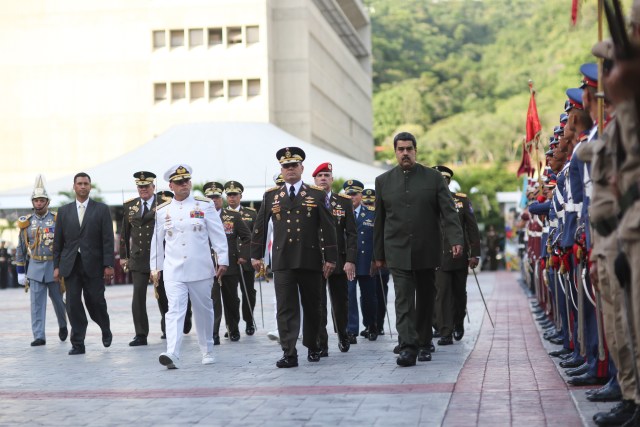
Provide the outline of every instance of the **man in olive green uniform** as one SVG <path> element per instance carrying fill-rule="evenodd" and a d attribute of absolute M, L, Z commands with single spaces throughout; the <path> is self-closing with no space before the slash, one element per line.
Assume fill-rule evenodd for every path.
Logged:
<path fill-rule="evenodd" d="M 133 173 L 139 196 L 128 200 L 124 202 L 124 208 L 120 242 L 120 263 L 125 271 L 131 271 L 133 286 L 132 312 L 135 331 L 135 337 L 128 345 L 133 346 L 140 346 L 147 345 L 147 338 L 149 331 L 149 325 L 146 304 L 147 291 L 149 283 L 149 268 L 150 248 L 155 222 L 155 209 L 157 205 L 155 201 L 155 188 L 154 181 L 157 175 L 146 171 Z"/>
<path fill-rule="evenodd" d="M 417 358 L 421 361 L 432 360 L 429 347 L 432 337 L 432 327 L 435 269 L 440 266 L 442 257 L 441 242 L 441 226 L 448 237 L 454 259 L 461 255 L 463 240 L 461 227 L 451 194 L 441 174 L 433 169 L 416 163 L 417 144 L 414 136 L 407 132 L 401 132 L 394 137 L 394 147 L 398 166 L 377 177 L 375 185 L 376 199 L 375 205 L 376 215 L 374 226 L 374 255 L 378 269 L 387 265 L 393 277 L 395 290 L 396 325 L 399 336 L 399 356 L 396 363 L 400 366 L 414 366 Z"/>
<path fill-rule="evenodd" d="M 255 277 L 255 272 L 249 261 L 245 262 L 240 265 L 241 273 L 241 285 L 240 289 L 242 294 L 242 317 L 246 325 L 245 331 L 247 335 L 253 335 L 255 332 L 255 324 L 254 310 L 256 302 Z M 227 199 L 228 206 L 227 210 L 232 210 L 239 213 L 243 221 L 251 233 L 253 228 L 257 214 L 255 209 L 240 205 L 244 189 L 243 185 L 237 181 L 229 181 L 225 183 L 224 188 Z"/>
<path fill-rule="evenodd" d="M 276 157 L 280 163 L 285 184 L 266 191 L 258 214 L 251 244 L 252 265 L 256 271 L 260 271 L 265 250 L 265 243 L 269 219 L 273 220 L 272 266 L 277 305 L 277 320 L 281 346 L 284 353 L 282 358 L 275 363 L 278 368 L 289 368 L 298 366 L 296 344 L 300 327 L 300 301 L 304 312 L 303 343 L 308 349 L 307 361 L 316 362 L 320 361 L 320 350 L 318 346 L 318 334 L 320 323 L 320 303 L 323 278 L 328 278 L 335 268 L 337 257 L 336 234 L 332 216 L 324 204 L 326 195 L 321 188 L 303 183 L 302 179 L 304 151 L 297 147 L 288 147 L 278 150 Z"/>
<path fill-rule="evenodd" d="M 228 331 L 227 336 L 233 342 L 240 340 L 239 326 L 240 314 L 238 294 L 237 290 L 241 272 L 240 264 L 248 262 L 249 254 L 251 233 L 238 212 L 223 208 L 223 202 L 222 195 L 224 188 L 222 184 L 217 182 L 208 182 L 203 187 L 204 195 L 212 200 L 216 210 L 219 214 L 226 234 L 228 248 L 229 266 L 221 281 L 215 280 L 212 289 L 212 298 L 214 305 L 214 324 L 213 333 L 214 345 L 218 345 L 220 341 L 219 336 L 219 329 L 223 310 Z"/>
<path fill-rule="evenodd" d="M 453 258 L 450 249 L 452 245 L 448 240 L 446 232 L 443 236 L 443 245 L 442 264 L 436 275 L 436 300 L 435 304 L 436 320 L 441 337 L 438 341 L 438 345 L 451 345 L 454 337 L 458 342 L 464 336 L 464 323 L 467 301 L 466 285 L 469 268 L 474 268 L 478 265 L 480 253 L 480 235 L 471 202 L 464 193 L 451 193 L 462 229 L 464 241 L 463 253 L 459 258 Z M 454 173 L 451 169 L 445 166 L 435 166 L 434 168 L 442 174 L 448 186 Z"/>

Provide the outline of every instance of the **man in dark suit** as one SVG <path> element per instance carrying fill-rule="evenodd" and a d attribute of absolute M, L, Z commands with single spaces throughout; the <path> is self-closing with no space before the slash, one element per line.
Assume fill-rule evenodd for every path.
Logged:
<path fill-rule="evenodd" d="M 320 322 L 320 302 L 323 278 L 328 278 L 335 268 L 337 255 L 335 226 L 331 215 L 324 205 L 326 195 L 321 188 L 303 183 L 302 179 L 304 151 L 297 147 L 287 147 L 278 151 L 276 155 L 285 181 L 284 185 L 274 187 L 266 191 L 255 224 L 251 246 L 252 265 L 256 271 L 260 271 L 265 250 L 265 243 L 269 218 L 273 220 L 272 266 L 277 305 L 277 321 L 283 356 L 275 365 L 279 368 L 289 368 L 298 366 L 296 344 L 300 328 L 300 300 L 304 312 L 303 343 L 308 349 L 308 361 L 317 363 L 320 359 L 320 350 L 318 346 L 318 333 Z"/>
<path fill-rule="evenodd" d="M 451 250 L 454 257 L 461 256 L 463 240 L 462 232 L 451 194 L 441 174 L 433 169 L 416 163 L 417 144 L 414 136 L 407 132 L 401 132 L 394 137 L 394 147 L 398 166 L 376 178 L 375 188 L 376 194 L 374 232 L 374 255 L 377 268 L 388 266 L 393 277 L 395 292 L 396 322 L 399 338 L 399 357 L 396 362 L 400 366 L 414 366 L 417 358 L 421 361 L 432 360 L 429 347 L 432 337 L 432 326 L 435 271 L 442 259 L 441 242 L 441 223 L 452 245 Z"/>
<path fill-rule="evenodd" d="M 84 340 L 88 323 L 82 300 L 83 294 L 87 310 L 92 320 L 101 327 L 103 346 L 110 347 L 112 340 L 109 316 L 107 312 L 107 304 L 104 296 L 105 284 L 113 279 L 114 271 L 114 234 L 112 220 L 108 206 L 88 198 L 91 188 L 91 179 L 85 172 L 79 172 L 74 178 L 73 188 L 76 195 L 76 200 L 60 208 L 57 215 L 53 249 L 54 257 L 54 281 L 64 279 L 67 292 L 67 312 L 72 329 L 70 340 L 73 346 L 69 355 L 85 354 Z"/>
<path fill-rule="evenodd" d="M 451 192 L 461 225 L 464 239 L 463 253 L 459 258 L 453 258 L 450 250 L 443 250 L 443 256 L 441 268 L 436 272 L 436 290 L 435 317 L 441 337 L 438 341 L 438 345 L 451 345 L 454 337 L 458 342 L 464 336 L 464 323 L 467 301 L 466 285 L 469 268 L 474 268 L 478 265 L 480 253 L 480 235 L 471 202 L 465 194 Z M 449 167 L 443 166 L 434 166 L 443 176 L 447 185 L 449 185 L 453 172 Z M 448 236 L 444 232 L 443 237 L 443 248 L 446 249 L 452 246 L 448 241 Z"/>

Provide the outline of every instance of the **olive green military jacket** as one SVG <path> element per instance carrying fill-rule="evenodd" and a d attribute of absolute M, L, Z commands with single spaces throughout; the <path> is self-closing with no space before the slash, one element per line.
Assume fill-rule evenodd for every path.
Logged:
<path fill-rule="evenodd" d="M 441 268 L 444 271 L 451 271 L 464 269 L 468 269 L 468 261 L 470 257 L 479 257 L 481 253 L 480 248 L 480 235 L 477 223 L 470 200 L 464 193 L 451 193 L 454 203 L 463 232 L 464 243 L 462 256 L 458 258 L 454 258 L 451 250 L 452 244 L 449 240 L 445 232 L 443 236 L 443 256 Z"/>
<path fill-rule="evenodd" d="M 463 245 L 463 236 L 461 227 L 451 194 L 440 172 L 416 163 L 412 168 L 405 172 L 401 167 L 397 166 L 377 177 L 375 183 L 376 198 L 375 205 L 376 216 L 374 224 L 374 260 L 384 260 L 389 268 L 412 270 L 435 268 L 441 266 L 442 254 L 441 218 L 444 231 L 451 245 Z"/>
<path fill-rule="evenodd" d="M 240 267 L 238 263 L 238 258 L 244 258 L 250 265 L 250 251 L 251 233 L 248 227 L 244 221 L 240 213 L 231 209 L 222 208 L 219 213 L 227 240 L 228 249 L 229 265 L 226 274 L 231 275 L 236 275 L 240 274 Z"/>
<path fill-rule="evenodd" d="M 157 197 L 155 197 L 153 202 L 149 207 L 149 212 L 142 217 L 143 203 L 140 197 L 125 201 L 119 246 L 119 254 L 121 259 L 128 259 L 128 266 L 129 270 L 144 273 L 149 273 L 150 247 L 155 225 L 155 213 L 157 205 Z"/>

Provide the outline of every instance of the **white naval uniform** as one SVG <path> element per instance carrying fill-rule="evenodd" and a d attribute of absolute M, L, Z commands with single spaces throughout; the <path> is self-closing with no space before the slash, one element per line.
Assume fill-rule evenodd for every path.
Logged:
<path fill-rule="evenodd" d="M 226 235 L 219 215 L 210 199 L 190 196 L 182 201 L 173 200 L 157 208 L 155 230 L 151 243 L 150 270 L 162 270 L 169 307 L 166 317 L 167 352 L 179 356 L 183 336 L 182 330 L 189 296 L 191 301 L 199 345 L 202 353 L 213 352 L 213 328 L 214 316 L 211 292 L 215 270 L 212 260 L 210 247 L 214 249 L 218 258 L 218 264 L 228 266 L 228 249 Z"/>

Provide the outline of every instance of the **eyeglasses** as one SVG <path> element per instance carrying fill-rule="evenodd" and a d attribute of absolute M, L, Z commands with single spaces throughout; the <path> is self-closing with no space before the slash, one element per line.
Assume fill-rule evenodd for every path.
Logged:
<path fill-rule="evenodd" d="M 180 185 L 188 184 L 191 180 L 189 178 L 185 178 L 187 179 L 175 180 L 171 181 L 176 185 L 182 186 Z"/>
<path fill-rule="evenodd" d="M 282 168 L 286 169 L 290 169 L 295 168 L 300 164 L 298 163 L 287 163 L 289 164 L 284 164 L 283 163 Z"/>

